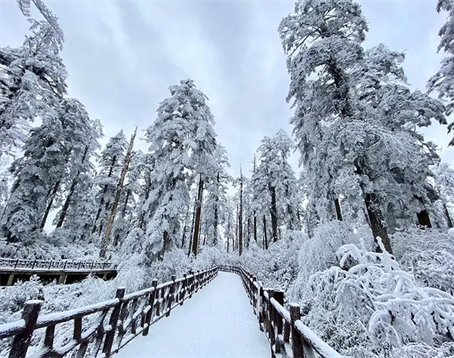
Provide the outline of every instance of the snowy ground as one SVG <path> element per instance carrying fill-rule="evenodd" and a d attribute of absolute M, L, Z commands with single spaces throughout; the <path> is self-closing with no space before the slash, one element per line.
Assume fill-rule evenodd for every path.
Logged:
<path fill-rule="evenodd" d="M 172 312 L 169 318 L 165 318 L 151 327 L 148 336 L 144 337 L 140 336 L 124 347 L 115 357 L 120 358 L 165 357 L 251 357 L 270 358 L 270 350 L 267 340 L 264 335 L 259 329 L 258 323 L 243 287 L 239 276 L 235 274 L 220 272 L 217 278 Z"/>

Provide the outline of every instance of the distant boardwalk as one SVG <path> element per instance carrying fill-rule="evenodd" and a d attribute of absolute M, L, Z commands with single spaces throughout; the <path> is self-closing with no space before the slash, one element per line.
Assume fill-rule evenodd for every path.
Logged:
<path fill-rule="evenodd" d="M 116 276 L 117 272 L 112 263 L 106 262 L 71 261 L 65 260 L 60 261 L 50 260 L 34 260 L 18 259 L 0 258 L 0 286 L 10 286 L 19 280 L 24 281 L 29 280 L 31 276 L 36 275 L 40 277 L 44 283 L 55 280 L 60 284 L 72 283 L 83 279 L 92 274 L 104 279 L 110 279 Z"/>

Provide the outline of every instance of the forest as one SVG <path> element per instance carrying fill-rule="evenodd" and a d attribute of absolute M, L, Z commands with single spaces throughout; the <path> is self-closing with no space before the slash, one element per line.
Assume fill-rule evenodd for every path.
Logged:
<path fill-rule="evenodd" d="M 45 295 L 44 312 L 62 311 L 114 297 L 116 287 L 123 286 L 129 292 L 150 286 L 153 277 L 161 281 L 215 264 L 238 264 L 253 273 L 269 287 L 283 288 L 287 300 L 304 306 L 304 322 L 335 350 L 350 357 L 454 357 L 454 168 L 440 159 L 438 146 L 425 139 L 421 131 L 437 122 L 446 127 L 446 145 L 454 145 L 450 116 L 454 108 L 454 0 L 434 0 L 434 10 L 447 19 L 439 31 L 439 51 L 445 55 L 437 73 L 427 80 L 426 91 L 412 90 L 404 72 L 405 52 L 382 44 L 369 48 L 364 45 L 369 26 L 360 5 L 352 0 L 297 0 L 293 11 L 275 26 L 286 57 L 290 88 L 279 100 L 285 99 L 292 108 L 292 134 L 282 130 L 264 137 L 255 153 L 251 172 L 235 167 L 236 177 L 230 176 L 228 154 L 215 131 L 215 120 L 207 95 L 189 78 L 169 86 L 167 98 L 162 98 L 156 113 L 150 113 L 150 126 L 128 134 L 121 130 L 102 146 L 103 126 L 100 120 L 92 118 L 81 101 L 67 96 L 68 73 L 61 57 L 65 36 L 57 17 L 42 0 L 17 0 L 18 8 L 31 24 L 21 47 L 0 47 L 0 258 L 107 261 L 117 264 L 118 276 L 109 282 L 93 277 L 71 285 L 45 284 L 37 277 L 0 289 L 0 324 L 18 320 L 24 301 Z M 288 160 L 296 151 L 300 166 L 296 172 Z M 136 150 L 138 141 L 145 141 L 149 151 Z"/>

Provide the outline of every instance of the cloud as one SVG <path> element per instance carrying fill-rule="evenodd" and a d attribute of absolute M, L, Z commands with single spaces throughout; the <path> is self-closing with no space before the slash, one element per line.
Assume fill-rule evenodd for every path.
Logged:
<path fill-rule="evenodd" d="M 80 99 L 86 106 L 91 116 L 103 120 L 106 137 L 114 136 L 122 127 L 129 135 L 137 124 L 142 129 L 149 126 L 156 117 L 156 110 L 160 102 L 169 95 L 168 87 L 185 78 L 192 78 L 210 99 L 209 103 L 216 120 L 216 130 L 220 140 L 227 148 L 232 167 L 229 171 L 237 176 L 241 162 L 245 173 L 250 170 L 254 152 L 263 136 L 275 134 L 281 127 L 291 133 L 289 122 L 291 114 L 290 105 L 285 102 L 289 83 L 285 59 L 277 31 L 280 20 L 293 10 L 294 3 L 289 1 L 262 2 L 250 1 L 162 1 L 48 1 L 48 5 L 58 16 L 67 38 L 62 55 L 69 72 L 69 94 Z M 382 42 L 394 49 L 407 51 L 405 68 L 409 81 L 414 87 L 424 90 L 427 79 L 438 69 L 440 58 L 436 53 L 438 41 L 436 33 L 446 16 L 436 14 L 434 2 L 359 1 L 371 26 L 366 46 L 372 46 Z M 19 45 L 29 26 L 13 1 L 1 0 L 0 37 L 1 44 Z M 449 139 L 445 127 L 434 126 L 426 131 L 427 137 L 444 147 L 442 158 L 452 164 L 452 152 L 445 149 Z M 142 142 L 137 146 L 146 151 L 147 145 Z M 296 166 L 298 154 L 291 161 Z"/>

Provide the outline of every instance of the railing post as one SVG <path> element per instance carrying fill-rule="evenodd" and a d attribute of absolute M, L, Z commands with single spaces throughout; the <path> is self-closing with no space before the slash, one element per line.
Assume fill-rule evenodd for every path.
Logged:
<path fill-rule="evenodd" d="M 263 322 L 264 324 L 263 313 L 264 315 L 263 305 L 263 301 L 264 297 L 263 296 L 264 294 L 263 290 L 263 286 L 260 284 L 259 286 L 257 304 L 257 314 L 259 322 L 259 327 L 261 331 L 264 331 Z"/>
<path fill-rule="evenodd" d="M 300 319 L 301 315 L 300 310 L 300 306 L 295 303 L 290 303 L 289 306 L 291 322 L 291 343 L 293 355 L 293 358 L 304 358 L 304 354 L 303 343 L 300 335 L 295 326 L 295 322 Z"/>
<path fill-rule="evenodd" d="M 268 334 L 270 342 L 271 348 L 271 358 L 275 358 L 275 352 L 273 348 L 274 345 L 275 347 L 275 341 L 274 320 L 274 308 L 271 302 L 271 300 L 274 296 L 275 291 L 271 289 L 267 289 L 268 295 L 268 303 L 267 301 L 268 309 L 267 316 L 268 330 Z"/>
<path fill-rule="evenodd" d="M 42 305 L 43 301 L 37 300 L 33 300 L 29 301 L 26 301 L 22 312 L 22 318 L 25 322 L 25 328 L 22 333 L 16 335 L 12 343 L 11 349 L 9 354 L 9 358 L 25 358 L 34 330 L 35 325 Z"/>
<path fill-rule="evenodd" d="M 102 352 L 105 353 L 105 357 L 110 357 L 113 343 L 117 326 L 123 299 L 125 292 L 125 288 L 118 288 L 116 294 L 116 298 L 118 298 L 119 302 L 114 308 L 111 315 L 109 322 L 110 327 L 110 331 L 107 332 Z"/>
<path fill-rule="evenodd" d="M 257 298 L 255 290 L 256 288 L 256 276 L 253 276 L 252 283 L 252 304 L 254 313 L 257 315 L 256 308 L 257 302 Z"/>
<path fill-rule="evenodd" d="M 169 289 L 168 305 L 166 315 L 167 318 L 168 316 L 169 318 L 172 307 L 172 305 L 174 298 L 175 293 L 175 289 L 176 283 L 175 285 L 176 277 L 177 276 L 173 275 L 171 277 L 172 283 Z"/>
<path fill-rule="evenodd" d="M 184 274 L 184 279 L 182 285 L 180 297 L 181 300 L 180 305 L 183 305 L 185 298 L 185 297 L 187 293 L 187 285 L 188 283 L 187 274 Z"/>
<path fill-rule="evenodd" d="M 283 324 L 281 315 L 275 310 L 274 311 L 274 319 L 276 326 L 276 334 L 278 338 L 283 333 Z M 274 296 L 275 300 L 283 307 L 284 307 L 284 292 L 282 291 L 275 291 Z M 281 342 L 277 338 L 276 343 L 276 353 L 280 353 L 281 351 Z"/>
<path fill-rule="evenodd" d="M 158 282 L 155 278 L 152 282 L 152 286 L 154 289 L 150 296 L 148 304 L 150 308 L 146 315 L 145 322 L 147 325 L 143 332 L 143 336 L 144 336 L 148 335 L 149 329 L 153 315 L 154 306 L 154 302 L 157 294 L 156 289 Z"/>

